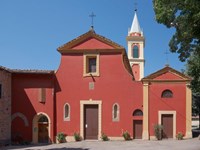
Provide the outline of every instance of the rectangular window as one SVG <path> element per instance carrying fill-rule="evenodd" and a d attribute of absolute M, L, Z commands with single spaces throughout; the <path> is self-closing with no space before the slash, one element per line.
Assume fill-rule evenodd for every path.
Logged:
<path fill-rule="evenodd" d="M 2 84 L 0 84 L 0 100 L 2 97 Z"/>
<path fill-rule="evenodd" d="M 92 76 L 90 75 L 95 76 L 99 76 L 99 54 L 84 54 L 84 67 L 83 65 L 84 69 L 83 67 L 84 72 L 83 75 L 86 76 Z"/>
<path fill-rule="evenodd" d="M 40 88 L 39 91 L 39 102 L 44 103 L 46 102 L 46 89 L 44 88 Z"/>
<path fill-rule="evenodd" d="M 88 66 L 88 73 L 95 73 L 96 71 L 96 57 L 91 57 L 93 58 L 88 58 L 88 60 L 87 60 L 89 65 Z"/>

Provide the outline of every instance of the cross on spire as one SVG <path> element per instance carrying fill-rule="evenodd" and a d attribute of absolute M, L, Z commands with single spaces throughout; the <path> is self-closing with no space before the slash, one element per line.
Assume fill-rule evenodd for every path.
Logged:
<path fill-rule="evenodd" d="M 93 28 L 94 27 L 93 24 L 94 17 L 96 17 L 96 16 L 92 11 L 91 15 L 88 16 L 91 17 L 91 27 Z"/>
<path fill-rule="evenodd" d="M 168 57 L 169 53 L 167 49 L 164 54 L 166 55 L 166 66 L 169 66 L 169 61 Z"/>
<path fill-rule="evenodd" d="M 135 11 L 137 11 L 137 2 L 135 0 L 134 5 Z"/>

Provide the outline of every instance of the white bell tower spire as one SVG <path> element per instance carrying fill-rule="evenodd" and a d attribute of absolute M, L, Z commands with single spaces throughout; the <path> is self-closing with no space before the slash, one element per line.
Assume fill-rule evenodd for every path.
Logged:
<path fill-rule="evenodd" d="M 145 63 L 144 56 L 144 50 L 145 38 L 144 38 L 142 30 L 141 30 L 137 15 L 137 10 L 135 10 L 135 12 L 131 27 L 132 28 L 128 31 L 128 35 L 126 39 L 128 44 L 128 56 L 130 64 L 132 68 L 133 73 L 135 78 L 135 80 L 140 81 L 144 76 L 144 61 Z"/>
<path fill-rule="evenodd" d="M 135 12 L 135 13 L 132 23 L 131 29 L 129 33 L 141 33 L 141 31 L 138 19 L 136 11 Z"/>

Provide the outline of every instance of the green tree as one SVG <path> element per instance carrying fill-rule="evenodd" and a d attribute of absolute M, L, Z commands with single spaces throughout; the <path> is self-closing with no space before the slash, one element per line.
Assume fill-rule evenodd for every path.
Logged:
<path fill-rule="evenodd" d="M 190 76 L 191 78 L 192 76 L 191 86 L 192 90 L 195 95 L 199 95 L 200 97 L 200 54 L 198 53 L 193 53 L 190 57 L 187 62 L 186 70 L 186 74 Z"/>
<path fill-rule="evenodd" d="M 192 112 L 194 116 L 199 115 L 199 128 L 200 126 L 200 61 L 199 57 L 200 59 L 200 54 L 198 53 L 193 53 L 190 57 L 187 63 L 186 73 L 190 76 L 192 77 L 191 86 L 193 92 L 192 103 Z"/>
<path fill-rule="evenodd" d="M 180 61 L 184 61 L 188 59 L 192 52 L 200 53 L 200 0 L 153 0 L 153 4 L 157 22 L 163 24 L 168 28 L 175 28 L 175 32 L 171 39 L 169 43 L 170 51 L 178 53 Z"/>
<path fill-rule="evenodd" d="M 153 4 L 157 22 L 164 25 L 168 28 L 174 28 L 175 32 L 171 39 L 169 43 L 170 51 L 173 52 L 178 53 L 180 61 L 184 61 L 188 60 L 187 63 L 187 67 L 186 72 L 192 79 L 191 83 L 191 87 L 193 92 L 193 114 L 199 114 L 200 117 L 200 98 L 199 100 L 200 94 L 200 0 L 153 0 Z"/>

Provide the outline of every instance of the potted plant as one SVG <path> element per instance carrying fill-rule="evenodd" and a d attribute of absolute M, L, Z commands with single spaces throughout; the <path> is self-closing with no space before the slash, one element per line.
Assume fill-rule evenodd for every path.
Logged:
<path fill-rule="evenodd" d="M 74 135 L 75 142 L 76 141 L 81 141 L 82 139 L 82 137 L 81 137 L 79 132 L 75 132 Z"/>
<path fill-rule="evenodd" d="M 101 139 L 104 141 L 109 141 L 109 139 L 107 135 L 103 133 L 102 134 Z"/>
<path fill-rule="evenodd" d="M 59 143 L 63 143 L 66 142 L 66 138 L 65 140 L 66 134 L 62 133 L 64 132 L 59 132 L 57 135 L 57 139 Z"/>
<path fill-rule="evenodd" d="M 184 134 L 182 132 L 178 132 L 176 136 L 177 139 L 179 140 L 183 140 L 183 138 Z"/>
<path fill-rule="evenodd" d="M 154 127 L 154 134 L 157 139 L 158 140 L 162 140 L 162 134 L 163 126 L 159 124 L 155 124 Z"/>
<path fill-rule="evenodd" d="M 126 131 L 122 133 L 122 137 L 123 136 L 125 141 L 131 140 L 131 137 L 129 132 L 127 131 Z"/>

